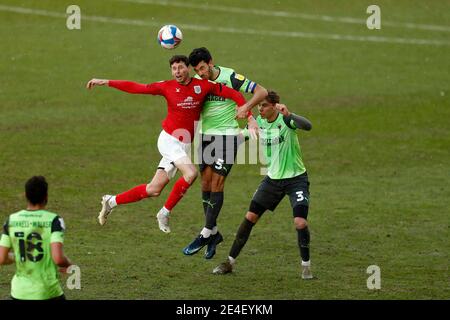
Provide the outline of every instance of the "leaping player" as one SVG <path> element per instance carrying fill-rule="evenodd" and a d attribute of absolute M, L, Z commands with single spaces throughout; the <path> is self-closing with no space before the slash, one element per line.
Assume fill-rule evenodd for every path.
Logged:
<path fill-rule="evenodd" d="M 211 81 L 192 78 L 189 73 L 189 59 L 183 55 L 175 55 L 169 61 L 173 80 L 169 80 L 146 84 L 141 84 L 129 81 L 98 79 L 93 79 L 88 82 L 87 88 L 106 85 L 130 93 L 160 95 L 166 97 L 168 113 L 162 124 L 162 130 L 158 139 L 158 149 L 162 157 L 155 174 L 150 183 L 142 184 L 122 193 L 115 195 L 104 195 L 101 202 L 102 206 L 98 219 L 100 225 L 104 225 L 109 215 L 116 206 L 139 201 L 148 197 L 157 197 L 179 169 L 182 175 L 175 183 L 166 202 L 156 215 L 160 230 L 166 233 L 170 233 L 169 220 L 169 214 L 197 178 L 198 173 L 189 156 L 191 144 L 194 136 L 194 123 L 199 120 L 200 114 L 207 95 L 211 94 L 234 100 L 238 106 L 247 107 L 245 99 L 241 93 L 225 86 Z"/>

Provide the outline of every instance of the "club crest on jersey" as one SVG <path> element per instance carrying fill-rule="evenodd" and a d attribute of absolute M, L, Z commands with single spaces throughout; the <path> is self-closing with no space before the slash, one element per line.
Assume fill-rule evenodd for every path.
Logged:
<path fill-rule="evenodd" d="M 194 87 L 194 91 L 196 94 L 200 94 L 201 92 L 201 86 L 197 85 L 195 86 Z"/>
<path fill-rule="evenodd" d="M 176 88 L 176 92 L 179 93 L 180 92 L 180 88 Z"/>

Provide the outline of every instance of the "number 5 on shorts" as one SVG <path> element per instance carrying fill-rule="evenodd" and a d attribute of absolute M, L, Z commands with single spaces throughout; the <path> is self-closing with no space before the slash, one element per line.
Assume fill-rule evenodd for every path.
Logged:
<path fill-rule="evenodd" d="M 222 170 L 224 162 L 224 160 L 219 158 L 216 162 L 215 165 L 215 169 L 220 170 Z"/>

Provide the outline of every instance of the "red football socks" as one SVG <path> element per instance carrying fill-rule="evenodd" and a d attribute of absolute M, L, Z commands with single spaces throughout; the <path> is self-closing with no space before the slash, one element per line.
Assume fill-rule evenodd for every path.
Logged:
<path fill-rule="evenodd" d="M 185 177 L 180 177 L 176 182 L 173 187 L 171 192 L 164 206 L 167 210 L 171 211 L 181 199 L 191 185 L 183 178 Z"/>
<path fill-rule="evenodd" d="M 136 202 L 148 197 L 148 195 L 146 189 L 146 184 L 142 184 L 131 189 L 116 196 L 116 203 L 119 205 L 129 203 Z"/>

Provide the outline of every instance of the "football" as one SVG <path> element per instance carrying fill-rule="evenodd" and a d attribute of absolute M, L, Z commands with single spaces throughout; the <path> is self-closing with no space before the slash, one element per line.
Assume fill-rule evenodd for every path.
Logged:
<path fill-rule="evenodd" d="M 174 25 L 165 25 L 159 30 L 157 38 L 158 43 L 164 48 L 167 49 L 173 49 L 175 48 L 181 43 L 182 39 L 182 33 L 180 29 L 176 26 Z"/>

